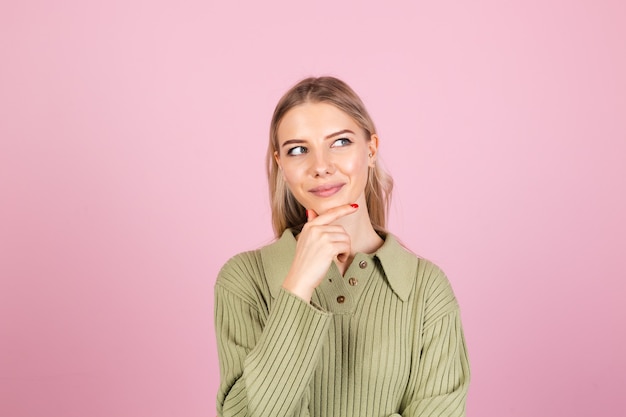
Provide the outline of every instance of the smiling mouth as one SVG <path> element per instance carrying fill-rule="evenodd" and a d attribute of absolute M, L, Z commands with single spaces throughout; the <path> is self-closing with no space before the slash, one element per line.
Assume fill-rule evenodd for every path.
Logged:
<path fill-rule="evenodd" d="M 328 197 L 333 195 L 340 191 L 345 184 L 331 184 L 327 185 L 324 185 L 313 188 L 309 190 L 309 192 L 319 197 Z"/>

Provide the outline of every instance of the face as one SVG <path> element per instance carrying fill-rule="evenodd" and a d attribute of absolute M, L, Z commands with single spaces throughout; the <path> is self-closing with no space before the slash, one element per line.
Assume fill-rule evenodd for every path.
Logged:
<path fill-rule="evenodd" d="M 379 140 L 375 134 L 368 138 L 364 130 L 347 114 L 329 103 L 306 103 L 295 107 L 285 114 L 277 129 L 278 147 L 275 157 L 284 178 L 290 190 L 297 200 L 306 208 L 321 214 L 331 208 L 344 204 L 356 203 L 365 208 L 364 192 L 368 176 L 368 168 L 374 165 Z"/>

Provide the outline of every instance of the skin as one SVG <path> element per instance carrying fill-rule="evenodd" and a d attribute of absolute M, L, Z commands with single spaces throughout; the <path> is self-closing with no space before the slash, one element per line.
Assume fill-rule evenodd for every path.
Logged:
<path fill-rule="evenodd" d="M 369 167 L 374 165 L 379 142 L 376 134 L 368 138 L 364 131 L 348 114 L 328 103 L 306 103 L 290 109 L 284 116 L 277 129 L 279 149 L 274 155 L 284 178 L 292 194 L 307 210 L 308 220 L 298 237 L 295 256 L 290 270 L 282 287 L 309 302 L 314 290 L 324 278 L 331 262 L 335 261 L 341 273 L 345 273 L 356 252 L 372 253 L 382 245 L 383 241 L 373 229 L 367 209 L 364 191 L 366 186 Z"/>

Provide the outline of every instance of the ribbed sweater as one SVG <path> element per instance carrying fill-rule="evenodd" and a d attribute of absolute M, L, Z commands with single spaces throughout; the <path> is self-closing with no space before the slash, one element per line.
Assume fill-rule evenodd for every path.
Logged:
<path fill-rule="evenodd" d="M 288 229 L 279 240 L 258 250 L 242 253 L 230 259 L 220 271 L 215 287 L 215 322 L 220 368 L 220 382 L 217 399 L 218 416 L 280 417 L 285 416 L 345 417 L 427 416 L 431 417 L 464 416 L 470 372 L 458 305 L 446 276 L 436 265 L 410 253 L 390 233 L 375 254 L 357 253 L 343 277 L 333 262 L 324 280 L 316 289 L 310 304 L 281 288 L 294 256 L 296 240 Z"/>

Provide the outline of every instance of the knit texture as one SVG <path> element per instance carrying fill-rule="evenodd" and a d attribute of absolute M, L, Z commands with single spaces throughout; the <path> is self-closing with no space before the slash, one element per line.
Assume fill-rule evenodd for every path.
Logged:
<path fill-rule="evenodd" d="M 259 250 L 240 254 L 229 260 L 220 272 L 215 288 L 215 318 L 220 366 L 220 383 L 217 401 L 218 416 L 314 416 L 318 417 L 463 416 L 469 380 L 469 364 L 460 319 L 459 308 L 447 279 L 441 270 L 430 262 L 410 254 L 391 235 L 387 235 L 384 245 L 373 255 L 357 254 L 344 275 L 332 264 L 325 279 L 315 291 L 310 304 L 279 287 L 293 258 L 295 239 L 289 230 L 275 243 Z"/>

